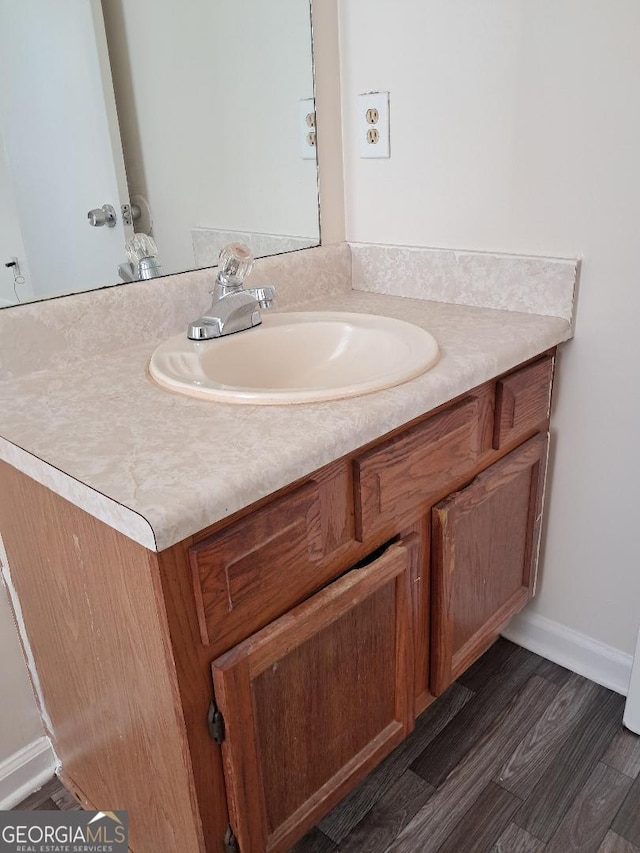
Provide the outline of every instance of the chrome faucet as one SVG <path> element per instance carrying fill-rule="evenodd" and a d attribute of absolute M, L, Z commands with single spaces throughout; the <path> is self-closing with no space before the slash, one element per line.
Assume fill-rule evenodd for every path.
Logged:
<path fill-rule="evenodd" d="M 207 340 L 245 330 L 258 325 L 262 322 L 259 308 L 269 309 L 276 295 L 275 287 L 269 285 L 253 288 L 244 288 L 243 282 L 253 267 L 254 259 L 248 247 L 239 243 L 232 243 L 220 251 L 218 272 L 212 294 L 212 303 L 206 314 L 189 324 L 187 335 L 189 339 L 198 341 Z"/>
<path fill-rule="evenodd" d="M 157 257 L 158 250 L 155 241 L 145 233 L 136 233 L 125 243 L 125 248 L 129 261 L 119 265 L 118 271 L 121 278 L 126 282 L 132 282 L 138 280 L 145 280 L 164 275 L 163 270 Z"/>

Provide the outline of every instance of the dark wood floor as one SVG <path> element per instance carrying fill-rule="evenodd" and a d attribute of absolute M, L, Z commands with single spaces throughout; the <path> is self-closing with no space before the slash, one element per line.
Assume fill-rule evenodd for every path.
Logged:
<path fill-rule="evenodd" d="M 64 787 L 58 778 L 54 777 L 40 789 L 28 797 L 14 808 L 17 810 L 25 810 L 29 811 L 42 810 L 81 810 L 81 806 L 72 795 Z"/>
<path fill-rule="evenodd" d="M 502 639 L 417 720 L 414 733 L 293 849 L 297 853 L 436 853 L 640 853 L 640 738 L 622 728 L 624 698 Z M 78 807 L 56 779 L 19 806 L 38 809 Z"/>

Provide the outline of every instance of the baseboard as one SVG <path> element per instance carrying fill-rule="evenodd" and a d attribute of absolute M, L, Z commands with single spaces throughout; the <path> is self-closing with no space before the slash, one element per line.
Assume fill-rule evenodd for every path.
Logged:
<path fill-rule="evenodd" d="M 0 810 L 7 810 L 12 808 L 40 787 L 54 775 L 57 763 L 56 758 L 48 738 L 41 737 L 12 755 L 0 763 Z"/>
<path fill-rule="evenodd" d="M 519 645 L 618 693 L 626 696 L 629 688 L 633 657 L 552 620 L 526 610 L 516 616 L 502 633 L 504 637 Z"/>

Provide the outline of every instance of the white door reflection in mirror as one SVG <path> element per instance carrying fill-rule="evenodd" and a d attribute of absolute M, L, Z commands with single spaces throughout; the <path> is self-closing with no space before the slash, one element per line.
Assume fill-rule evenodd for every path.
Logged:
<path fill-rule="evenodd" d="M 9 185 L 0 202 L 6 212 L 13 200 L 17 221 L 12 237 L 2 237 L 3 264 L 0 296 L 7 300 L 45 297 L 103 286 L 118 280 L 117 266 L 126 260 L 124 244 L 132 230 L 125 227 L 119 214 L 114 228 L 90 228 L 87 217 L 88 210 L 110 204 L 118 211 L 129 200 L 118 128 L 100 0 L 68 0 L 53 4 L 32 0 L 0 0 L 0 17 L 5 35 L 0 60 L 0 115 Z M 13 271 L 5 267 L 6 259 L 17 256 L 25 282 L 14 287 Z M 8 243 L 20 233 L 23 246 Z"/>

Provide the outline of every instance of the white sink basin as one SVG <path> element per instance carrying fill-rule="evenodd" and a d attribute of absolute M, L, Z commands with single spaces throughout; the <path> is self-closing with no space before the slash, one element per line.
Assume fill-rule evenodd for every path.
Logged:
<path fill-rule="evenodd" d="M 159 346 L 152 355 L 149 371 L 153 379 L 165 388 L 194 397 L 229 403 L 262 404 L 284 404 L 326 401 L 364 394 L 390 387 L 414 378 L 435 365 L 439 358 L 438 344 L 430 333 L 410 323 L 376 315 L 333 312 L 299 312 L 263 316 L 262 325 L 246 331 L 204 342 L 189 341 L 184 333 L 171 338 Z"/>

